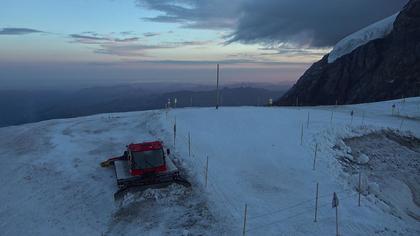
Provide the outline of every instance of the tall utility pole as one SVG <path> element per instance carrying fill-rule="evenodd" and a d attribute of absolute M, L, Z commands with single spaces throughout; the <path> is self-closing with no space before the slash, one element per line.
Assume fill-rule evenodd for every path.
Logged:
<path fill-rule="evenodd" d="M 217 64 L 217 79 L 216 94 L 216 109 L 218 109 L 219 105 L 219 64 Z"/>

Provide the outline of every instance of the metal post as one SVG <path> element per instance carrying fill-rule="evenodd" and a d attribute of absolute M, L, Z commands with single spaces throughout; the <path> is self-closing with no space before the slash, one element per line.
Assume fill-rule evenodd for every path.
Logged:
<path fill-rule="evenodd" d="M 317 154 L 318 144 L 316 144 L 315 148 L 314 157 L 313 166 L 313 170 L 315 170 L 316 162 Z"/>
<path fill-rule="evenodd" d="M 176 119 L 175 117 L 174 124 L 174 128 L 173 126 L 174 134 L 173 132 L 174 137 L 173 140 L 174 144 L 173 142 L 174 146 L 174 150 L 176 147 Z"/>
<path fill-rule="evenodd" d="M 302 146 L 303 142 L 303 123 L 301 126 L 301 143 L 300 143 Z"/>
<path fill-rule="evenodd" d="M 246 227 L 247 213 L 247 204 L 245 204 L 244 214 L 243 229 L 243 236 L 245 236 L 246 231 Z"/>
<path fill-rule="evenodd" d="M 338 214 L 339 200 L 337 195 L 335 191 L 333 194 L 332 205 L 332 207 L 335 208 L 336 216 L 336 235 L 339 236 L 338 219 Z"/>
<path fill-rule="evenodd" d="M 307 128 L 309 128 L 310 114 L 308 111 L 307 120 Z"/>
<path fill-rule="evenodd" d="M 316 190 L 316 196 L 315 209 L 315 213 L 314 222 L 317 222 L 317 218 L 318 204 L 319 187 L 319 184 L 317 181 Z"/>
<path fill-rule="evenodd" d="M 217 64 L 217 79 L 216 94 L 216 109 L 218 109 L 219 105 L 219 64 Z"/>
<path fill-rule="evenodd" d="M 358 198 L 358 205 L 360 208 L 361 204 L 361 172 L 359 172 L 359 176 L 358 191 L 359 189 Z"/>
<path fill-rule="evenodd" d="M 207 188 L 208 176 L 208 155 L 206 161 L 205 177 L 205 188 Z"/>
<path fill-rule="evenodd" d="M 330 122 L 332 125 L 333 117 L 333 111 L 332 109 L 331 114 Z"/>
<path fill-rule="evenodd" d="M 191 139 L 190 132 L 188 132 L 188 148 L 189 152 L 188 150 L 189 154 L 189 158 L 191 155 Z"/>

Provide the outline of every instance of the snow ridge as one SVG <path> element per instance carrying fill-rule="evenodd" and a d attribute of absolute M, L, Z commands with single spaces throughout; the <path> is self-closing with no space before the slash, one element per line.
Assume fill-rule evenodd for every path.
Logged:
<path fill-rule="evenodd" d="M 379 38 L 383 38 L 391 32 L 393 28 L 393 24 L 399 12 L 384 19 L 370 25 L 358 31 L 347 36 L 336 44 L 333 49 L 330 53 L 328 57 L 328 63 L 332 63 L 337 59 L 345 55 L 351 53 L 355 49 L 360 46 L 365 44 L 372 40 Z"/>

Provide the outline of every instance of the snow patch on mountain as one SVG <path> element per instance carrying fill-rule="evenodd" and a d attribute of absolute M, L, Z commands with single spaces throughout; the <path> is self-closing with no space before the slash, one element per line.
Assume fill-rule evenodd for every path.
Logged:
<path fill-rule="evenodd" d="M 333 49 L 330 53 L 328 57 L 328 63 L 332 63 L 339 58 L 345 55 L 351 53 L 355 49 L 367 43 L 372 40 L 379 38 L 383 38 L 391 32 L 393 28 L 393 24 L 398 14 L 398 13 L 390 16 L 384 19 L 370 25 L 358 31 L 347 36 L 336 44 Z"/>

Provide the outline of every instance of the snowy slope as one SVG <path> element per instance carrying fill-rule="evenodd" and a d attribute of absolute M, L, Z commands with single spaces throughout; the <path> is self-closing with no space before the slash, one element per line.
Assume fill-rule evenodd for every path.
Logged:
<path fill-rule="evenodd" d="M 339 217 L 341 235 L 420 235 L 420 223 L 409 214 L 420 215 L 420 207 L 413 202 L 410 186 L 396 178 L 384 176 L 385 182 L 380 179 L 368 179 L 370 190 L 362 195 L 361 207 L 357 207 L 357 196 L 354 173 L 346 171 L 338 157 L 350 155 L 343 139 L 383 130 L 400 130 L 399 134 L 420 136 L 420 98 L 348 106 L 299 108 L 289 107 L 265 108 L 261 107 L 213 108 L 193 108 L 98 115 L 72 119 L 54 120 L 0 129 L 0 159 L 3 163 L 0 175 L 0 233 L 6 235 L 242 235 L 244 203 L 248 204 L 247 235 L 333 235 L 335 231 L 335 212 L 331 207 L 332 192 L 337 192 L 340 199 Z M 178 159 L 193 185 L 191 190 L 176 186 L 165 189 L 132 194 L 118 204 L 113 201 L 113 193 L 116 189 L 113 171 L 99 167 L 99 161 L 113 155 L 119 155 L 128 142 L 162 139 L 172 150 L 173 157 Z M 318 223 L 313 223 L 316 182 L 320 184 Z M 316 170 L 312 170 L 315 144 L 318 144 Z M 205 187 L 205 164 L 209 157 L 208 187 Z M 176 119 L 177 127 L 176 147 L 173 147 L 173 124 Z M 187 149 L 188 132 L 191 137 L 192 148 L 190 157 Z M 353 109 L 354 115 L 352 120 L 350 113 Z M 392 115 L 392 104 L 396 105 Z"/>
<path fill-rule="evenodd" d="M 391 32 L 393 28 L 393 24 L 398 14 L 398 13 L 395 14 L 375 23 L 368 26 L 358 31 L 347 36 L 336 44 L 333 49 L 329 54 L 328 59 L 328 63 L 331 63 L 343 56 L 350 53 L 355 49 L 360 46 L 365 44 L 372 40 L 379 38 L 383 38 Z"/>

